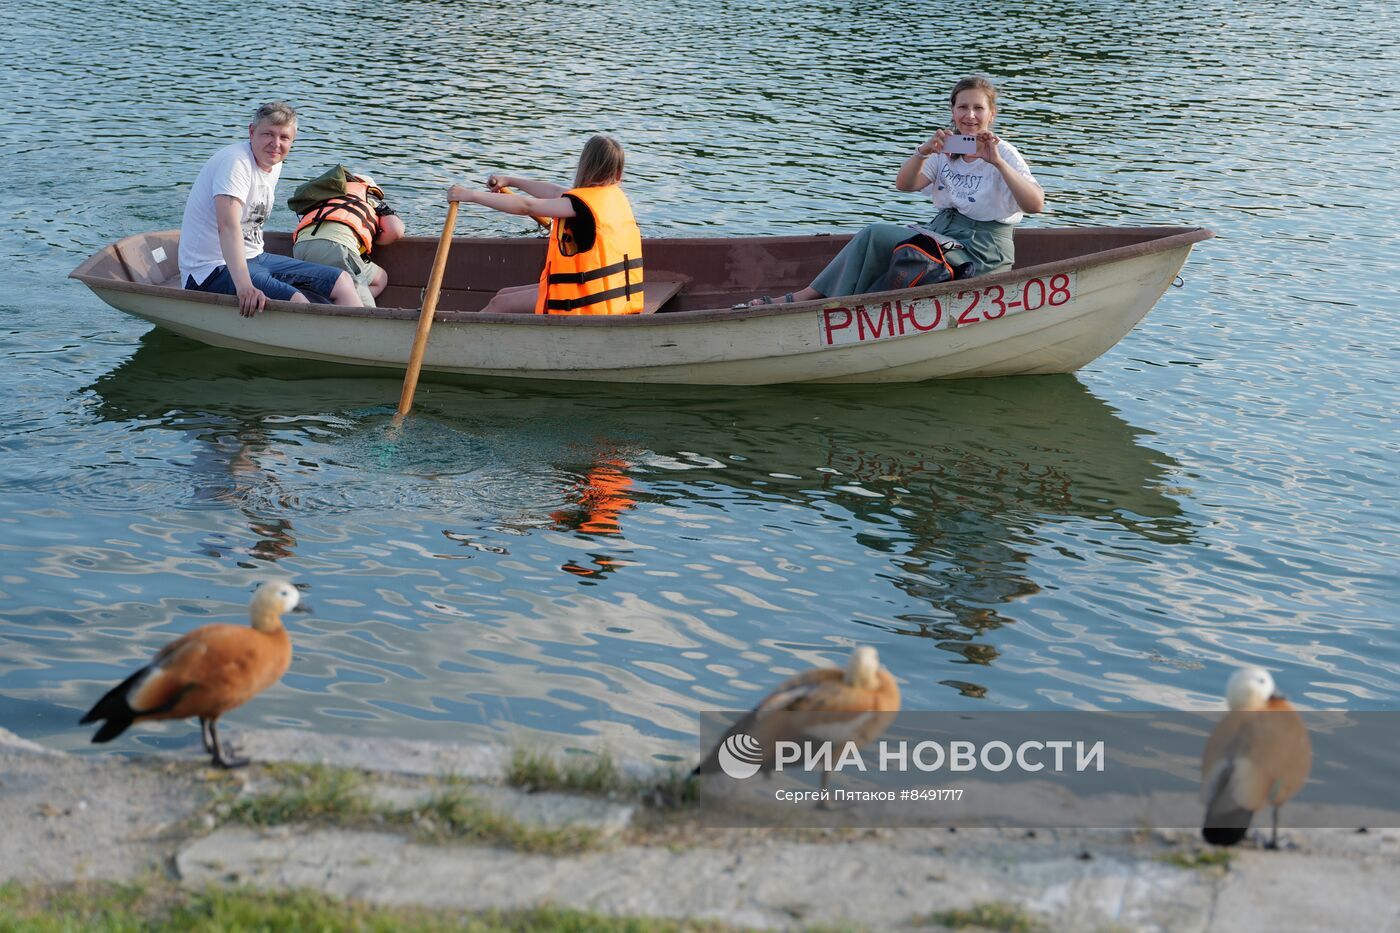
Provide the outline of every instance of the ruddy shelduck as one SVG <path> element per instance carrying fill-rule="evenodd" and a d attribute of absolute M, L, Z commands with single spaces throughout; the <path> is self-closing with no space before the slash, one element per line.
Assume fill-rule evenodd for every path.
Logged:
<path fill-rule="evenodd" d="M 275 581 L 262 584 L 255 592 L 250 603 L 250 625 L 212 624 L 199 627 L 163 647 L 151 662 L 104 695 L 80 721 L 84 724 L 106 720 L 91 740 L 96 744 L 112 740 L 134 723 L 149 720 L 199 717 L 203 744 L 216 767 L 233 768 L 248 764 L 248 760 L 227 757 L 216 734 L 219 717 L 244 703 L 282 677 L 290 665 L 292 652 L 290 639 L 280 617 L 298 606 L 301 597 L 290 582 Z"/>
<path fill-rule="evenodd" d="M 1201 797 L 1206 806 L 1203 835 L 1208 843 L 1225 846 L 1239 842 L 1245 835 L 1255 812 L 1266 806 L 1272 807 L 1272 834 L 1267 848 L 1277 848 L 1279 808 L 1304 786 L 1311 766 L 1311 742 L 1301 715 L 1276 690 L 1272 676 L 1262 669 L 1251 667 L 1236 671 L 1228 681 L 1226 696 L 1230 712 L 1212 732 L 1203 755 Z"/>
<path fill-rule="evenodd" d="M 888 727 L 900 709 L 900 692 L 894 677 L 880 664 L 876 649 L 869 646 L 855 647 L 845 669 L 831 667 L 811 670 L 789 678 L 733 726 L 695 771 L 695 775 L 720 771 L 720 754 L 726 740 L 743 734 L 752 738 L 755 755 L 761 747 L 761 770 L 773 769 L 777 741 L 831 741 L 834 757 L 838 759 L 847 742 L 862 747 L 877 739 Z M 830 773 L 824 770 L 820 784 L 826 791 Z"/>

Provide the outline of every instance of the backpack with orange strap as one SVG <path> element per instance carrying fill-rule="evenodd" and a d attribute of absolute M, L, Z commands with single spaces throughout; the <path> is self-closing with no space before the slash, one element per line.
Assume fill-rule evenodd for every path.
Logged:
<path fill-rule="evenodd" d="M 946 245 L 938 239 L 926 233 L 919 233 L 893 246 L 889 269 L 869 287 L 871 292 L 913 288 L 969 277 L 975 265 L 971 260 L 955 264 L 947 257 L 946 249 L 960 248 L 960 244 L 950 241 Z"/>

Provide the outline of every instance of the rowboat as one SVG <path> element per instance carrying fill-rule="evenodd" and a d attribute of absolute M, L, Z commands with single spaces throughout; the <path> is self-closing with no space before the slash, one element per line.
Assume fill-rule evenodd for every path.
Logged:
<path fill-rule="evenodd" d="M 1157 302 L 1179 273 L 1193 245 L 1214 235 L 1202 227 L 1020 228 L 1016 230 L 1017 267 L 1001 273 L 906 290 L 735 309 L 745 299 L 797 290 L 812 280 L 850 236 L 832 235 L 647 239 L 645 243 L 647 313 L 599 317 L 479 314 L 496 290 L 537 279 L 546 244 L 539 238 L 454 238 L 422 369 L 457 376 L 711 385 L 900 382 L 1076 371 L 1115 345 Z M 109 305 L 205 344 L 266 355 L 402 369 L 410 355 L 422 290 L 429 277 L 438 238 L 410 237 L 375 252 L 391 279 L 377 309 L 272 302 L 255 318 L 239 316 L 235 299 L 181 289 L 177 266 L 178 230 L 128 236 L 90 256 L 71 273 Z M 264 245 L 273 253 L 290 254 L 290 235 L 270 232 Z"/>

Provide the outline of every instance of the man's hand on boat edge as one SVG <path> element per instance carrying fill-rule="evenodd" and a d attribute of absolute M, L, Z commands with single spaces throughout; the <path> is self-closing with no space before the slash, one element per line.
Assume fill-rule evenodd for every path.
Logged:
<path fill-rule="evenodd" d="M 240 315 L 251 318 L 263 309 L 267 300 L 265 293 L 250 282 L 244 287 L 236 287 Z"/>

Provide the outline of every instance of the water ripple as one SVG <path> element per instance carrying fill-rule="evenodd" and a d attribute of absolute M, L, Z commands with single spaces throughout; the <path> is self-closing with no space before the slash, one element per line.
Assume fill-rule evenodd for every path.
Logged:
<path fill-rule="evenodd" d="M 1228 665 L 1261 662 L 1310 704 L 1394 706 L 1400 654 L 1393 631 L 1397 398 L 1393 236 L 1400 105 L 1382 93 L 1337 113 L 1331 91 L 1392 84 L 1398 42 L 1382 4 L 1105 3 L 1082 9 L 1038 2 L 957 11 L 965 35 L 999 36 L 997 43 L 944 43 L 933 66 L 910 70 L 908 42 L 881 8 L 812 2 L 575 4 L 561 33 L 556 4 L 448 5 L 420 0 L 366 6 L 352 35 L 306 0 L 204 3 L 197 34 L 170 0 L 136 0 L 117 9 L 17 0 L 0 43 L 8 65 L 10 117 L 0 125 L 10 189 L 0 255 L 10 276 L 0 302 L 0 385 L 10 401 L 0 422 L 0 724 L 69 748 L 85 742 L 70 721 L 106 685 L 173 635 L 209 620 L 238 621 L 253 581 L 277 573 L 305 582 L 319 614 L 295 622 L 296 663 L 284 683 L 237 716 L 244 722 L 438 738 L 544 733 L 658 755 L 687 751 L 694 710 L 750 703 L 779 677 L 873 642 L 903 682 L 908 707 L 1215 706 Z M 390 428 L 397 380 L 344 368 L 267 360 L 200 347 L 114 312 L 64 277 L 80 258 L 124 233 L 177 226 L 193 171 L 269 95 L 293 100 L 303 117 L 283 188 L 344 160 L 376 174 L 414 234 L 437 232 L 446 184 L 502 170 L 565 180 L 588 133 L 614 132 L 628 147 L 627 188 L 646 231 L 660 235 L 820 232 L 927 215 L 919 200 L 890 190 L 901 157 L 944 119 L 946 86 L 973 69 L 1001 80 L 1000 131 L 1024 152 L 1050 195 L 1042 225 L 1205 223 L 1221 235 L 1195 252 L 1177 289 L 1122 344 L 1076 377 L 858 390 L 531 389 L 432 382 L 402 430 Z M 339 61 L 359 56 L 366 33 L 386 67 L 372 93 L 306 64 L 306 49 Z M 532 235 L 518 219 L 469 208 L 458 221 L 464 235 Z M 245 24 L 270 17 L 297 25 L 250 49 Z M 172 724 L 134 741 L 189 747 L 188 729 Z M 793 35 L 821 53 L 794 56 Z"/>

